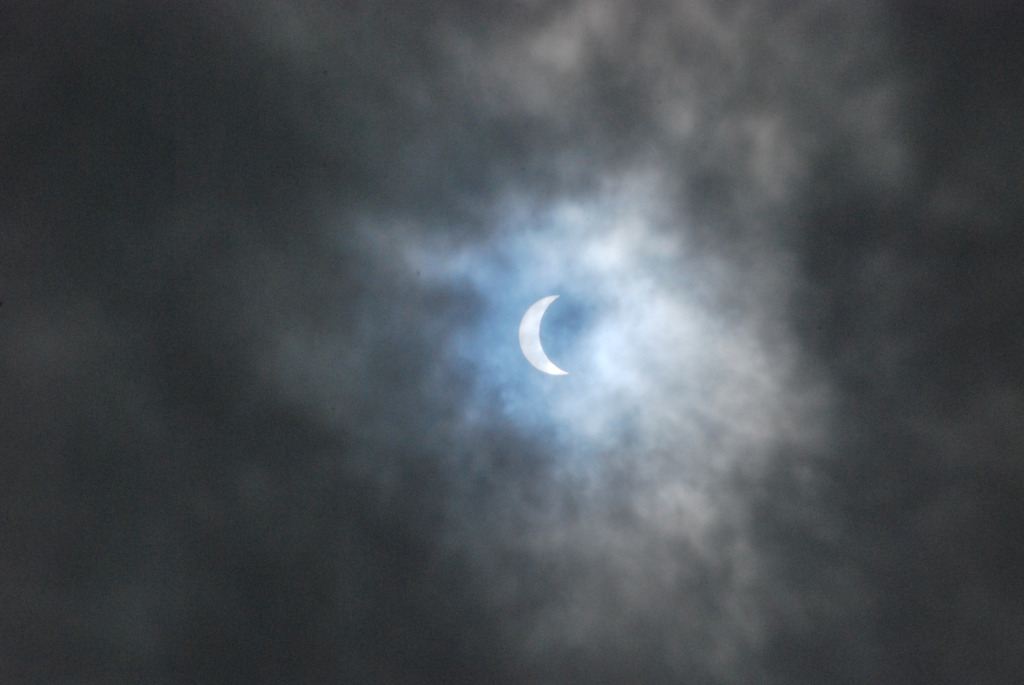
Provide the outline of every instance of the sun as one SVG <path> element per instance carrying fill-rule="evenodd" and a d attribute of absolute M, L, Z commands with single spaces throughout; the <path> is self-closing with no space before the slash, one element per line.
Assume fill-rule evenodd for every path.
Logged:
<path fill-rule="evenodd" d="M 553 295 L 540 299 L 528 309 L 521 320 L 519 331 L 519 343 L 524 356 L 533 367 L 547 374 L 558 376 L 569 374 L 557 366 L 550 360 L 545 352 L 541 343 L 540 332 L 542 318 L 550 305 L 560 296 Z"/>

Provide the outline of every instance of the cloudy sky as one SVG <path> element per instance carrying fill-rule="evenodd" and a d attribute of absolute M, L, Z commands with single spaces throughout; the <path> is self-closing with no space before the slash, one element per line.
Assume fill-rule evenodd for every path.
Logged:
<path fill-rule="evenodd" d="M 1023 11 L 1013 3 L 658 0 L 63 2 L 15 0 L 0 12 L 0 682 L 78 683 L 1013 683 L 1024 677 L 1024 89 Z M 518 349 L 518 322 L 531 303 L 555 293 L 541 339 L 566 376 L 545 376 Z"/>

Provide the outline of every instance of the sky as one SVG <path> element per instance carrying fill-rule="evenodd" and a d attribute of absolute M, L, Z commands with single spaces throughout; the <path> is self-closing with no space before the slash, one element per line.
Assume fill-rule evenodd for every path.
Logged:
<path fill-rule="evenodd" d="M 0 14 L 0 682 L 105 683 L 1011 683 L 1024 679 L 1024 131 L 1022 9 L 1013 2 L 643 0 L 70 2 L 13 0 Z M 516 331 L 529 305 L 553 294 L 540 334 L 545 351 L 566 376 L 543 375 L 522 357 Z"/>

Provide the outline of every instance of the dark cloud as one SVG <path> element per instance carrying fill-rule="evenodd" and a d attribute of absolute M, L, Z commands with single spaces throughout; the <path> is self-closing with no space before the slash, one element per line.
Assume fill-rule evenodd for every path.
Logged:
<path fill-rule="evenodd" d="M 10 3 L 1 12 L 0 388 L 0 680 L 61 682 L 1014 682 L 1023 672 L 1020 516 L 1024 404 L 1021 158 L 1020 12 L 1009 4 L 640 2 L 540 3 Z M 542 378 L 518 354 L 515 325 L 530 303 L 556 292 L 544 345 L 569 376 Z"/>

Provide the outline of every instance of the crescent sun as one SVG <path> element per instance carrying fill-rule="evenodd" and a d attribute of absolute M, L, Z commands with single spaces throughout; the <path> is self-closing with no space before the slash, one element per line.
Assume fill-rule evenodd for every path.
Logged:
<path fill-rule="evenodd" d="M 547 356 L 542 347 L 540 339 L 540 328 L 542 319 L 546 311 L 553 301 L 560 296 L 552 295 L 535 302 L 526 312 L 521 321 L 519 329 L 519 340 L 522 351 L 525 357 L 534 367 L 543 372 L 552 375 L 567 375 L 567 372 L 556 366 Z"/>

